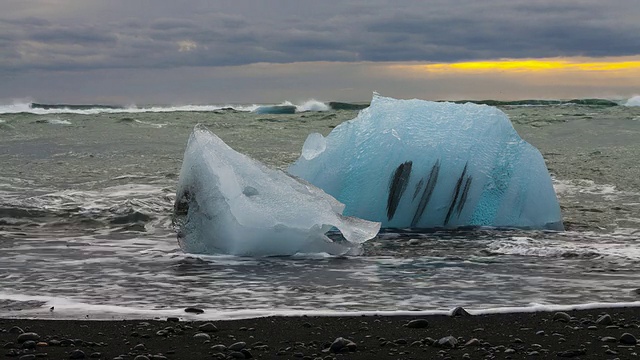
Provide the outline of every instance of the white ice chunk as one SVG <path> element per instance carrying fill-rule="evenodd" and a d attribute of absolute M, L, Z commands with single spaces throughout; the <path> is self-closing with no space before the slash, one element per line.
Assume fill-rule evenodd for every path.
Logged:
<path fill-rule="evenodd" d="M 303 150 L 303 155 L 287 170 L 292 174 L 308 180 L 346 205 L 345 214 L 381 222 L 383 227 L 416 228 L 479 226 L 562 229 L 560 208 L 543 158 L 538 150 L 520 138 L 505 113 L 494 107 L 484 105 L 447 103 L 418 100 L 398 100 L 374 95 L 370 107 L 361 111 L 356 119 L 340 124 L 325 139 L 325 150 L 309 158 L 309 149 Z M 318 134 L 311 134 L 304 148 L 320 142 Z"/>
<path fill-rule="evenodd" d="M 307 160 L 311 160 L 316 157 L 323 152 L 326 148 L 326 140 L 321 134 L 317 133 L 311 133 L 307 138 L 303 146 L 301 156 Z"/>
<path fill-rule="evenodd" d="M 177 228 L 180 247 L 186 252 L 204 254 L 225 254 L 255 256 L 288 255 L 299 253 L 355 254 L 361 250 L 361 244 L 377 234 L 381 224 L 341 215 L 345 206 L 311 184 L 278 170 L 271 169 L 259 162 L 235 151 L 203 126 L 197 125 L 189 138 L 180 175 L 175 206 L 174 223 Z M 330 230 L 335 228 L 340 231 L 344 239 L 332 240 L 325 235 Z"/>

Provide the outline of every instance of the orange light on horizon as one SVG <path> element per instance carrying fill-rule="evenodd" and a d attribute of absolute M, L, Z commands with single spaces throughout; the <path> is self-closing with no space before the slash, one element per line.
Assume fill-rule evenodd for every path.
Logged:
<path fill-rule="evenodd" d="M 391 69 L 410 71 L 437 73 L 456 72 L 475 73 L 498 72 L 538 72 L 571 71 L 604 72 L 615 71 L 640 70 L 640 60 L 610 61 L 602 61 L 570 59 L 500 59 L 498 60 L 475 61 L 452 63 L 410 64 L 402 64 L 390 65 Z"/>

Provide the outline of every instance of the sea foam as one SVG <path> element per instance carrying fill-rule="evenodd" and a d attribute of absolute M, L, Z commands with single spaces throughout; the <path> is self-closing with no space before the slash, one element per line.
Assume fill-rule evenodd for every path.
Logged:
<path fill-rule="evenodd" d="M 638 106 L 640 106 L 640 95 L 636 95 L 626 101 L 625 106 L 633 107 Z"/>

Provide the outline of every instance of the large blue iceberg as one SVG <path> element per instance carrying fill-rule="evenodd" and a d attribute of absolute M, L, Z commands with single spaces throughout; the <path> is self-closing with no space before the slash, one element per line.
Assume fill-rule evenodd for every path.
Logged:
<path fill-rule="evenodd" d="M 198 124 L 189 138 L 180 174 L 173 216 L 180 246 L 185 252 L 203 254 L 224 254 L 253 256 L 290 255 L 301 253 L 358 254 L 361 250 L 361 244 L 377 234 L 381 224 L 341 215 L 345 206 L 311 184 L 280 171 L 269 168 L 257 161 L 235 151 L 203 126 Z M 331 239 L 324 234 L 333 229 L 339 230 L 343 237 Z"/>
<path fill-rule="evenodd" d="M 519 137 L 506 114 L 494 107 L 472 104 L 459 104 L 413 100 L 398 100 L 374 94 L 370 107 L 361 111 L 357 118 L 338 125 L 326 138 L 319 134 L 310 134 L 304 145 L 300 157 L 287 171 L 312 183 L 346 205 L 344 214 L 382 223 L 382 227 L 401 228 L 453 228 L 467 226 L 484 226 L 563 230 L 561 213 L 552 182 L 543 158 L 537 149 Z"/>

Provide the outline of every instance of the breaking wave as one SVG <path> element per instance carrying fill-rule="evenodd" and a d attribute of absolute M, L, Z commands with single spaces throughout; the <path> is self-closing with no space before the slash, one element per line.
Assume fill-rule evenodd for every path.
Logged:
<path fill-rule="evenodd" d="M 16 103 L 8 105 L 0 105 L 0 114 L 17 114 L 24 113 L 40 115 L 61 114 L 75 114 L 92 115 L 104 113 L 110 113 L 114 114 L 121 113 L 156 113 L 179 112 L 204 112 L 225 111 L 229 110 L 234 111 L 243 111 L 248 112 L 254 110 L 259 105 L 194 105 L 172 106 L 149 106 L 139 107 L 135 106 L 121 107 L 101 105 L 55 105 L 32 103 Z"/>
<path fill-rule="evenodd" d="M 298 112 L 317 111 L 328 111 L 332 108 L 326 103 L 314 99 L 298 104 L 294 104 L 288 101 L 275 105 L 259 105 L 255 104 L 235 105 L 192 105 L 170 106 L 143 106 L 139 107 L 134 105 L 125 107 L 104 105 L 80 105 L 58 104 L 45 104 L 29 102 L 17 102 L 12 104 L 0 105 L 0 114 L 19 114 L 23 113 L 41 115 L 70 114 L 80 114 L 84 115 L 130 113 L 158 113 L 181 112 L 215 112 L 228 111 L 253 112 L 262 108 L 291 108 L 292 113 Z"/>
<path fill-rule="evenodd" d="M 633 107 L 640 106 L 640 95 L 636 95 L 629 99 L 627 101 L 624 105 L 629 107 Z"/>
<path fill-rule="evenodd" d="M 27 197 L 18 196 L 15 192 L 6 192 L 0 191 L 0 225 L 24 227 L 35 226 L 47 228 L 53 227 L 76 228 L 120 228 L 137 231 L 145 231 L 145 226 L 154 224 L 156 227 L 169 229 L 169 215 L 171 211 L 174 196 L 172 191 L 159 186 L 138 184 L 127 184 L 94 191 L 64 190 Z"/>
<path fill-rule="evenodd" d="M 63 114 L 79 114 L 90 115 L 106 113 L 159 113 L 182 112 L 216 112 L 233 111 L 278 114 L 291 114 L 305 112 L 321 112 L 335 110 L 355 111 L 366 108 L 370 104 L 361 102 L 354 103 L 333 101 L 325 102 L 311 99 L 301 103 L 296 103 L 285 101 L 279 104 L 246 104 L 224 105 L 191 105 L 169 106 L 139 106 L 133 105 L 129 106 L 93 105 L 48 104 L 20 101 L 10 104 L 0 105 L 0 114 L 19 114 L 24 113 L 40 115 Z M 451 102 L 460 103 L 468 102 L 495 106 L 541 106 L 564 105 L 576 105 L 602 107 L 608 107 L 621 105 L 630 106 L 640 106 L 640 96 L 635 96 L 625 102 L 620 102 L 604 99 L 541 100 L 531 99 L 511 101 L 491 100 L 456 100 Z"/>
<path fill-rule="evenodd" d="M 300 104 L 296 105 L 288 101 L 282 103 L 277 105 L 266 105 L 260 106 L 252 111 L 259 114 L 291 114 L 303 112 L 321 112 L 328 111 L 332 110 L 331 106 L 316 100 L 312 99 Z"/>

